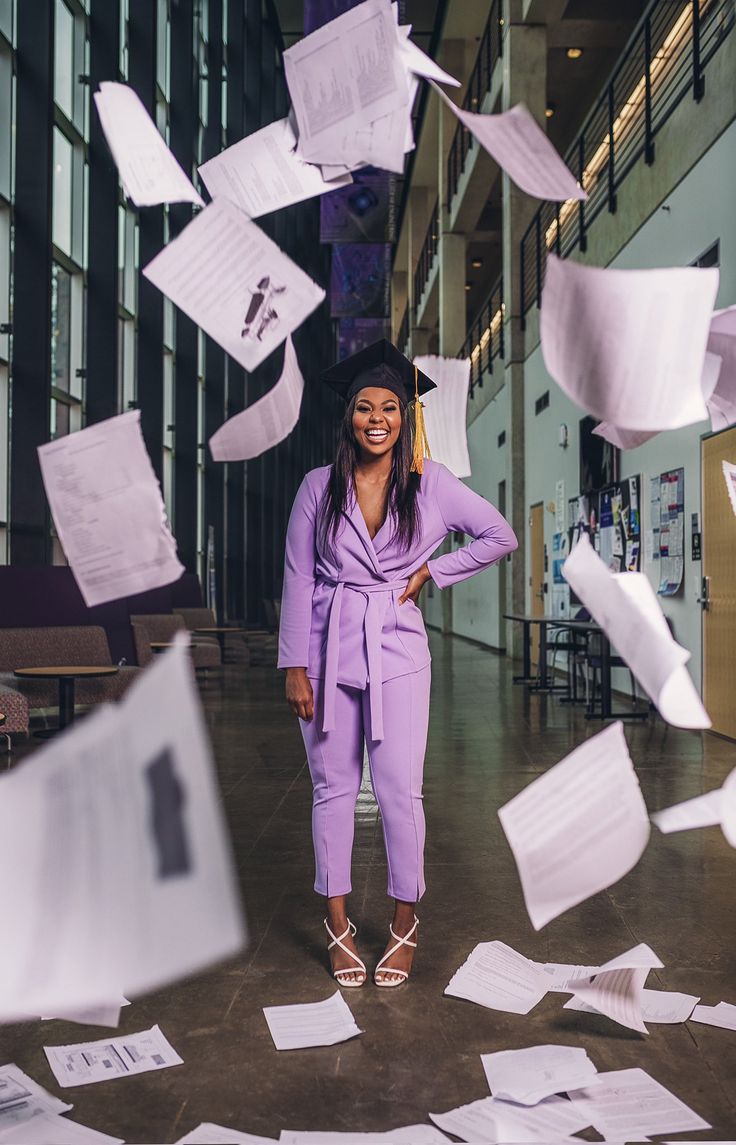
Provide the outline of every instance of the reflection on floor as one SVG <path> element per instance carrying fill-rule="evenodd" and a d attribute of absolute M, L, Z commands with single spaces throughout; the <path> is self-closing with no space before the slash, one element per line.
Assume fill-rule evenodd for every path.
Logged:
<path fill-rule="evenodd" d="M 714 1125 L 701 1140 L 732 1138 L 736 1125 L 736 1035 L 724 1030 L 696 1025 L 654 1026 L 645 1038 L 601 1018 L 562 1010 L 563 996 L 550 994 L 529 1016 L 520 1018 L 442 996 L 445 984 L 476 942 L 498 938 L 537 960 L 597 964 L 642 941 L 649 943 L 665 964 L 649 984 L 701 995 L 704 1003 L 736 1000 L 736 857 L 717 828 L 664 837 L 655 832 L 639 866 L 619 884 L 534 933 L 524 909 L 518 878 L 495 813 L 498 807 L 600 726 L 586 724 L 581 711 L 512 686 L 509 662 L 464 641 L 433 636 L 433 700 L 425 788 L 428 892 L 421 906 L 421 942 L 415 974 L 408 986 L 392 993 L 368 986 L 345 995 L 364 1035 L 337 1047 L 277 1054 L 260 1010 L 265 1005 L 322 1000 L 336 988 L 326 971 L 322 905 L 312 892 L 309 779 L 298 729 L 283 704 L 281 675 L 266 667 L 228 666 L 220 683 L 213 678 L 202 694 L 214 742 L 251 934 L 250 946 L 241 959 L 134 1003 L 123 1011 L 120 1033 L 159 1024 L 185 1062 L 178 1068 L 65 1092 L 74 1119 L 132 1142 L 171 1142 L 204 1120 L 276 1138 L 282 1128 L 370 1131 L 426 1121 L 428 1114 L 488 1095 L 479 1054 L 549 1042 L 584 1046 L 600 1071 L 641 1066 Z M 649 809 L 657 809 L 716 787 L 736 764 L 736 745 L 711 736 L 679 731 L 654 719 L 626 730 Z M 367 789 L 357 822 L 351 914 L 359 927 L 359 948 L 371 968 L 383 949 L 389 915 L 381 824 Z M 104 1031 L 54 1021 L 0 1029 L 1 1061 L 12 1061 L 56 1093 L 41 1046 L 104 1036 Z"/>

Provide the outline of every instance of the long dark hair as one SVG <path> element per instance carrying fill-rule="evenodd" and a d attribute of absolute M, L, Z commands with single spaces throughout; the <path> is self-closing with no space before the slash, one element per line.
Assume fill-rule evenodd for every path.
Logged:
<path fill-rule="evenodd" d="M 411 471 L 413 418 L 407 403 L 397 398 L 402 414 L 401 429 L 393 450 L 392 467 L 388 493 L 388 513 L 395 516 L 395 538 L 402 550 L 409 550 L 422 531 L 416 500 L 420 484 L 420 474 Z M 340 428 L 335 460 L 333 464 L 320 508 L 319 534 L 323 545 L 334 555 L 334 545 L 341 519 L 345 515 L 348 499 L 355 491 L 354 478 L 359 451 L 353 428 L 353 413 L 359 396 L 357 393 L 348 403 Z"/>

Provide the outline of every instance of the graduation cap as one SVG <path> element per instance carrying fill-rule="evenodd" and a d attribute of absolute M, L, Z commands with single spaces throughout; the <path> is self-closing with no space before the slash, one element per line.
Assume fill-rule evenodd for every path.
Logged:
<path fill-rule="evenodd" d="M 353 355 L 332 366 L 321 375 L 321 380 L 348 402 L 362 389 L 372 387 L 388 389 L 406 403 L 413 402 L 414 416 L 414 440 L 412 470 L 422 474 L 424 455 L 431 457 L 427 440 L 420 396 L 436 387 L 435 383 L 412 363 L 386 339 L 380 339 Z"/>

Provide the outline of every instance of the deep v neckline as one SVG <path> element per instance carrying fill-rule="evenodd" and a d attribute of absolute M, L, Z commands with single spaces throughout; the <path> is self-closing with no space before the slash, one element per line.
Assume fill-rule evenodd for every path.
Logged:
<path fill-rule="evenodd" d="M 386 500 L 386 512 L 383 521 L 373 536 L 371 536 L 369 526 L 359 501 L 357 486 L 354 481 L 353 493 L 355 510 L 359 516 L 363 526 L 364 531 L 371 545 L 375 547 L 375 542 L 385 527 L 389 520 L 391 513 L 388 494 Z"/>

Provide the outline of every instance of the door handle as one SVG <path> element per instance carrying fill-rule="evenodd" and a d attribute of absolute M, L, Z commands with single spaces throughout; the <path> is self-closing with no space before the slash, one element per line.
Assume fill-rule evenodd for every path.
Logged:
<path fill-rule="evenodd" d="M 703 575 L 701 583 L 701 595 L 697 598 L 697 602 L 700 603 L 703 611 L 709 610 L 710 606 L 710 577 Z"/>

